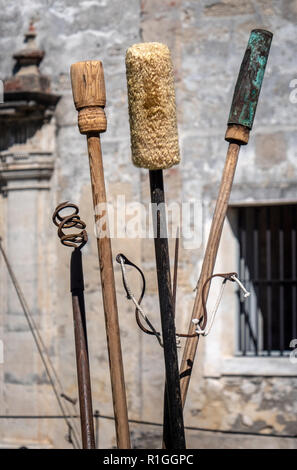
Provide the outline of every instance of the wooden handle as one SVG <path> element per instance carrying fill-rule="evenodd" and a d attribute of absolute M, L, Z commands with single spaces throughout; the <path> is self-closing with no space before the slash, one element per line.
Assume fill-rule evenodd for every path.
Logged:
<path fill-rule="evenodd" d="M 240 125 L 251 129 L 253 124 L 254 119 L 259 96 L 261 88 L 273 34 L 267 30 L 256 29 L 251 31 L 250 36 L 246 50 L 240 69 L 239 74 L 235 88 L 230 112 L 228 121 L 228 125 Z"/>
<path fill-rule="evenodd" d="M 212 222 L 202 266 L 201 272 L 197 287 L 196 296 L 191 319 L 199 318 L 203 315 L 202 290 L 205 282 L 213 273 L 214 268 L 222 231 L 228 207 L 228 204 L 239 154 L 240 146 L 232 142 L 229 146 L 221 183 Z M 199 339 L 199 335 L 191 338 L 187 338 L 183 354 L 180 370 L 182 403 L 184 407 L 186 398 Z M 188 333 L 191 335 L 195 332 L 196 327 L 191 320 Z M 206 290 L 206 299 L 210 287 L 208 282 Z"/>
<path fill-rule="evenodd" d="M 101 61 L 86 61 L 84 62 L 78 62 L 72 65 L 70 73 L 71 77 L 72 89 L 75 107 L 78 111 L 78 124 L 81 135 L 94 132 L 100 133 L 106 131 L 107 123 L 104 109 L 106 102 L 106 97 L 104 76 L 103 67 Z"/>
<path fill-rule="evenodd" d="M 100 60 L 75 63 L 71 68 L 71 77 L 74 102 L 79 113 L 78 120 L 79 129 L 82 134 L 87 134 L 87 138 L 93 201 L 96 223 L 101 215 L 97 213 L 102 204 L 106 206 L 106 196 L 100 137 L 100 133 L 106 131 L 106 119 L 104 111 L 105 101 L 105 90 L 103 69 Z M 108 233 L 108 220 L 106 220 L 106 234 L 97 233 L 97 242 L 103 301 L 109 359 L 112 394 L 114 411 L 117 442 L 118 447 L 124 449 L 130 448 L 130 439 L 127 407 L 119 325 L 111 245 Z"/>
<path fill-rule="evenodd" d="M 104 75 L 102 63 L 101 61 L 85 61 L 81 62 L 78 62 L 72 65 L 70 71 L 74 103 L 77 110 L 90 106 L 95 106 L 104 107 L 106 103 L 106 97 Z"/>
<path fill-rule="evenodd" d="M 101 280 L 108 350 L 110 367 L 110 371 L 117 440 L 118 448 L 125 449 L 130 448 L 130 440 L 124 374 L 120 337 L 119 323 L 117 305 L 111 246 L 110 238 L 97 232 L 97 242 Z M 101 151 L 100 136 L 88 135 L 88 147 L 93 199 L 93 203 L 95 211 L 95 221 L 97 222 L 101 214 L 96 213 L 96 208 L 103 204 L 106 204 L 106 195 Z M 106 233 L 109 229 L 106 225 Z"/>
<path fill-rule="evenodd" d="M 247 144 L 250 130 L 252 127 L 267 60 L 273 33 L 263 30 L 252 30 L 243 61 L 240 70 L 234 93 L 225 139 L 230 142 L 216 205 L 198 284 L 192 315 L 192 319 L 199 318 L 203 315 L 202 294 L 203 287 L 206 281 L 213 273 L 223 227 L 226 215 L 241 144 Z M 187 338 L 180 369 L 182 403 L 185 404 L 186 398 L 199 338 L 197 337 Z M 189 335 L 194 334 L 196 326 L 191 322 L 189 328 Z M 206 289 L 206 301 L 209 291 L 209 283 Z"/>

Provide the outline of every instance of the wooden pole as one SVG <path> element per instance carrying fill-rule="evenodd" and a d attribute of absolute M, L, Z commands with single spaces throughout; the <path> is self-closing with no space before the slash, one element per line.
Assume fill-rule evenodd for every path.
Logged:
<path fill-rule="evenodd" d="M 168 419 L 165 424 L 170 429 L 166 429 L 167 440 L 166 445 L 168 449 L 185 449 L 185 438 L 179 376 L 178 358 L 177 354 L 173 299 L 172 294 L 168 242 L 166 224 L 165 201 L 163 179 L 163 170 L 149 171 L 150 179 L 151 200 L 153 207 L 154 235 L 155 250 L 158 284 L 162 331 L 166 379 L 165 393 L 167 398 L 165 404 L 168 410 Z"/>
<path fill-rule="evenodd" d="M 212 275 L 216 259 L 224 222 L 226 215 L 240 148 L 240 146 L 248 144 L 249 134 L 252 127 L 261 87 L 272 39 L 272 33 L 264 30 L 252 30 L 236 84 L 225 138 L 229 143 L 226 160 L 218 196 L 199 280 L 197 286 L 196 296 L 188 333 L 194 335 L 196 327 L 191 320 L 196 318 L 200 319 L 203 315 L 202 296 L 202 290 L 206 280 Z M 188 389 L 199 339 L 199 335 L 187 338 L 180 369 L 182 403 L 185 404 Z M 206 301 L 209 291 L 209 283 L 204 291 Z"/>
<path fill-rule="evenodd" d="M 97 229 L 97 243 L 105 320 L 109 360 L 115 422 L 117 442 L 118 448 L 125 449 L 130 448 L 130 439 L 123 364 L 122 357 L 114 275 L 112 257 L 111 242 L 109 237 L 107 217 L 104 225 L 100 227 L 99 223 L 102 216 L 106 215 L 106 195 L 100 138 L 100 133 L 106 131 L 106 120 L 104 109 L 106 99 L 103 69 L 101 61 L 87 61 L 73 64 L 71 68 L 71 78 L 74 101 L 76 108 L 79 112 L 78 123 L 80 132 L 87 135 L 87 139 L 95 220 Z"/>
<path fill-rule="evenodd" d="M 228 149 L 224 171 L 215 209 L 214 214 L 204 258 L 200 276 L 197 286 L 197 290 L 193 309 L 192 318 L 199 318 L 203 315 L 202 294 L 202 289 L 207 279 L 212 275 L 215 263 L 223 226 L 226 214 L 234 176 L 238 159 L 240 145 L 231 142 Z M 199 335 L 192 338 L 187 338 L 183 354 L 180 370 L 182 400 L 184 406 L 190 380 L 194 360 L 199 340 Z M 191 322 L 188 333 L 192 335 L 195 331 L 195 325 Z M 205 289 L 205 298 L 207 299 L 210 283 L 208 283 Z"/>

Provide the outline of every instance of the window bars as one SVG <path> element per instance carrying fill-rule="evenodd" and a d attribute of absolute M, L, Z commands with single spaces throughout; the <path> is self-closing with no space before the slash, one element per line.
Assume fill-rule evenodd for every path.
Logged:
<path fill-rule="evenodd" d="M 297 337 L 297 306 L 296 245 L 296 233 L 297 205 L 293 204 L 271 206 L 254 206 L 236 208 L 239 249 L 239 276 L 251 295 L 245 302 L 239 302 L 238 353 L 242 355 L 260 356 L 280 356 L 289 354 L 289 346 L 291 339 Z M 242 294 L 238 291 L 238 300 Z"/>

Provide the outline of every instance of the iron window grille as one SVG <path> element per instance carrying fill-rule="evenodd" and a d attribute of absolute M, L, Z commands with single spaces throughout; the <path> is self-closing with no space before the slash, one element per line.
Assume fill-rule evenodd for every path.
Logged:
<path fill-rule="evenodd" d="M 239 277 L 251 295 L 243 302 L 238 291 L 238 310 L 239 314 L 238 323 L 238 354 L 246 356 L 280 356 L 289 354 L 291 340 L 297 337 L 297 315 L 296 311 L 297 299 L 296 255 L 297 251 L 296 240 L 297 205 L 293 204 L 271 206 L 253 206 L 237 208 L 237 226 L 239 246 Z"/>

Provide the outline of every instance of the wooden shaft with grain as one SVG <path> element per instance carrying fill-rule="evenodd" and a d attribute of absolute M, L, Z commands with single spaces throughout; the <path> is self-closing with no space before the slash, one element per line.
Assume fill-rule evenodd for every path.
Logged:
<path fill-rule="evenodd" d="M 106 214 L 100 213 L 99 207 L 106 207 L 106 195 L 100 137 L 100 133 L 106 131 L 106 119 L 104 111 L 105 101 L 105 90 L 103 69 L 101 61 L 87 61 L 74 64 L 71 68 L 71 77 L 73 94 L 75 105 L 79 112 L 78 121 L 80 132 L 87 135 L 88 149 L 95 220 L 97 229 L 99 225 L 99 219 Z M 105 320 L 109 361 L 117 443 L 119 449 L 130 449 L 130 440 L 127 405 L 120 337 L 120 333 L 113 266 L 111 244 L 108 232 L 108 222 L 106 217 L 105 227 L 101 227 L 105 234 L 97 230 L 97 243 Z"/>
<path fill-rule="evenodd" d="M 97 244 L 101 277 L 102 291 L 108 347 L 111 380 L 118 447 L 122 449 L 126 448 L 130 448 L 129 428 L 123 365 L 120 338 L 120 333 L 117 306 L 114 276 L 110 238 L 106 236 L 102 237 L 97 232 Z M 95 211 L 99 204 L 106 203 L 106 196 L 101 152 L 100 137 L 96 135 L 88 134 L 87 138 L 92 188 L 93 198 L 93 203 Z M 95 221 L 98 222 L 99 215 L 95 213 Z"/>
<path fill-rule="evenodd" d="M 249 133 L 252 128 L 270 48 L 273 34 L 267 30 L 255 29 L 251 33 L 240 69 L 234 92 L 225 139 L 229 142 L 229 146 L 214 214 L 199 280 L 197 286 L 196 296 L 192 314 L 192 319 L 196 318 L 200 319 L 203 314 L 202 299 L 202 290 L 206 281 L 213 273 L 224 222 L 226 215 L 240 148 L 241 145 L 247 145 L 249 138 Z M 184 406 L 190 380 L 199 337 L 187 338 L 180 370 L 182 402 Z M 191 321 L 188 334 L 194 334 L 195 326 Z M 209 289 L 209 283 L 205 290 L 205 300 L 207 300 Z"/>
<path fill-rule="evenodd" d="M 234 176 L 236 168 L 240 146 L 238 143 L 230 143 L 228 150 L 222 179 L 213 218 L 200 276 L 197 286 L 196 296 L 191 319 L 199 318 L 203 315 L 202 294 L 203 285 L 208 278 L 212 275 L 215 263 L 220 240 L 226 214 Z M 199 335 L 191 338 L 187 338 L 180 368 L 180 381 L 182 401 L 184 407 L 192 370 L 193 364 L 199 339 Z M 195 333 L 196 326 L 191 321 L 188 333 L 191 334 Z M 205 295 L 207 299 L 209 288 L 209 282 L 205 290 Z"/>

